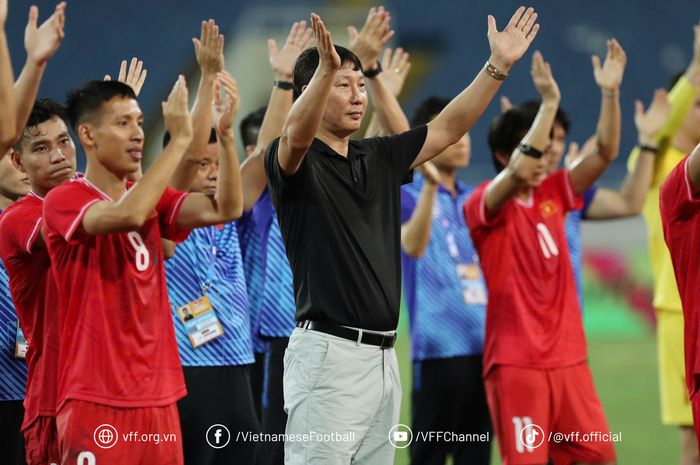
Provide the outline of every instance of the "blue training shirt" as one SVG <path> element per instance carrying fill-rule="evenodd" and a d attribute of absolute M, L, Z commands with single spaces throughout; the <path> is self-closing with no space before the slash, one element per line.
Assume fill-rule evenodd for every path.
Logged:
<path fill-rule="evenodd" d="M 246 270 L 247 274 L 254 276 L 258 273 L 262 274 L 257 323 L 255 327 L 258 335 L 264 338 L 290 337 L 296 323 L 295 318 L 296 307 L 294 297 L 292 273 L 286 253 L 277 217 L 274 211 L 269 193 L 266 188 L 251 211 L 239 223 L 239 232 L 246 237 L 244 249 L 244 256 L 251 255 L 249 260 L 244 259 L 244 266 L 256 267 L 260 270 Z M 253 262 L 252 257 L 260 257 L 259 261 Z M 258 248 L 258 250 L 248 250 L 252 248 Z"/>
<path fill-rule="evenodd" d="M 586 191 L 583 196 L 584 204 L 583 209 L 570 212 L 567 217 L 565 224 L 567 243 L 570 254 L 570 259 L 574 274 L 580 308 L 584 309 L 583 294 L 583 255 L 581 231 L 581 221 L 585 218 L 597 190 L 597 186 L 593 186 Z"/>
<path fill-rule="evenodd" d="M 23 400 L 25 396 L 27 375 L 27 365 L 25 361 L 18 359 L 14 356 L 18 321 L 16 313 L 9 289 L 9 278 L 4 266 L 0 260 L 0 401 Z"/>
<path fill-rule="evenodd" d="M 483 353 L 487 296 L 486 287 L 480 267 L 477 253 L 472 243 L 463 213 L 463 206 L 474 188 L 458 182 L 456 198 L 441 185 L 434 201 L 430 242 L 423 256 L 416 260 L 402 253 L 404 293 L 410 317 L 413 361 L 460 356 L 478 355 Z M 416 206 L 425 179 L 417 173 L 413 183 L 402 187 L 402 224 L 409 220 Z"/>
<path fill-rule="evenodd" d="M 246 286 L 236 224 L 231 222 L 221 226 L 210 226 L 193 230 L 186 241 L 177 245 L 175 255 L 170 259 L 165 261 L 167 284 L 180 356 L 183 366 L 233 366 L 253 363 L 254 359 L 251 339 Z M 192 347 L 184 326 L 177 314 L 176 309 L 202 296 L 202 290 L 205 283 L 209 283 L 206 293 L 224 330 L 222 335 L 196 348 Z"/>

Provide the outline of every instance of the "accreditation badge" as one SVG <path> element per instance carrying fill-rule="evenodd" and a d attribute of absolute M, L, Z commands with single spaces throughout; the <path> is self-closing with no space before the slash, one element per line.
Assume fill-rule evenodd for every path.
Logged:
<path fill-rule="evenodd" d="M 15 357 L 22 360 L 26 359 L 26 353 L 28 348 L 28 344 L 26 340 L 20 327 L 18 322 L 16 322 L 15 343 Z"/>
<path fill-rule="evenodd" d="M 487 305 L 487 294 L 485 286 L 481 277 L 481 270 L 477 264 L 461 264 L 457 266 L 457 272 L 461 280 L 463 297 L 465 304 L 472 305 Z"/>
<path fill-rule="evenodd" d="M 200 298 L 188 303 L 176 310 L 179 318 L 184 325 L 190 341 L 193 347 L 196 348 L 222 335 L 223 329 L 212 305 L 208 296 L 205 295 Z"/>

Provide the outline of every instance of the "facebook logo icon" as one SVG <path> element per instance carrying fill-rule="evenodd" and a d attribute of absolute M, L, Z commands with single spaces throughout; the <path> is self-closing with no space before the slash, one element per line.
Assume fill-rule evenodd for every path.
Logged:
<path fill-rule="evenodd" d="M 220 449 L 227 446 L 231 438 L 230 433 L 226 426 L 219 424 L 215 424 L 210 426 L 206 433 L 206 439 L 211 448 Z"/>

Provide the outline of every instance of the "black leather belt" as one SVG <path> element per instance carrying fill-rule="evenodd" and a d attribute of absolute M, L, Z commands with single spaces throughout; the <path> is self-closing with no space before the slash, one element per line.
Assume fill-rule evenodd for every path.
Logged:
<path fill-rule="evenodd" d="M 359 341 L 361 343 L 377 346 L 383 349 L 393 348 L 397 337 L 396 333 L 389 335 L 370 333 L 362 331 L 361 339 L 359 330 L 353 329 L 327 322 L 315 321 L 299 321 L 295 326 L 321 332 L 332 335 L 355 342 Z"/>

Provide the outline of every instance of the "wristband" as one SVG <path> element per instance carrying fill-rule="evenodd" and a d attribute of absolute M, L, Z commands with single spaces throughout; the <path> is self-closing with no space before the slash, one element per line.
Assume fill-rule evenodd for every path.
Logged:
<path fill-rule="evenodd" d="M 370 79 L 375 77 L 382 72 L 382 68 L 381 64 L 378 60 L 376 63 L 376 68 L 375 68 L 371 70 L 363 70 L 363 73 L 366 78 L 370 78 Z"/>
<path fill-rule="evenodd" d="M 659 148 L 658 147 L 642 144 L 638 144 L 638 147 L 640 151 L 647 151 L 656 154 L 659 152 Z"/>
<path fill-rule="evenodd" d="M 518 148 L 520 152 L 527 156 L 538 159 L 542 157 L 543 156 L 543 152 L 535 148 L 528 144 L 520 144 Z"/>
<path fill-rule="evenodd" d="M 508 77 L 508 74 L 502 72 L 492 64 L 488 60 L 485 65 L 485 69 L 486 71 L 492 78 L 496 80 L 503 81 Z"/>
<path fill-rule="evenodd" d="M 273 86 L 283 90 L 294 90 L 295 86 L 293 82 L 281 80 L 276 80 L 273 82 Z"/>

